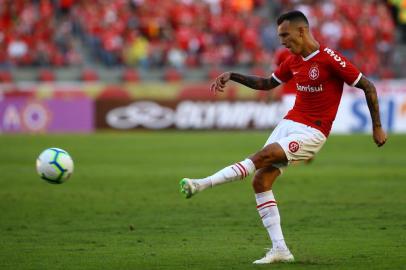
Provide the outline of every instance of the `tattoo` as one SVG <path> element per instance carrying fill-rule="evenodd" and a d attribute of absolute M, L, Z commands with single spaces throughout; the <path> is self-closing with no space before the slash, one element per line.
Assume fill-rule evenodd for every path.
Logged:
<path fill-rule="evenodd" d="M 242 84 L 253 89 L 260 90 L 269 90 L 279 85 L 279 84 L 274 78 L 270 77 L 268 78 L 255 76 L 253 75 L 245 75 L 237 73 L 232 72 L 230 78 L 230 79 L 234 81 Z"/>
<path fill-rule="evenodd" d="M 377 127 L 381 127 L 380 115 L 379 110 L 379 106 L 377 94 L 376 89 L 372 82 L 370 82 L 364 75 L 360 80 L 355 86 L 363 90 L 365 94 L 372 121 L 373 128 Z"/>

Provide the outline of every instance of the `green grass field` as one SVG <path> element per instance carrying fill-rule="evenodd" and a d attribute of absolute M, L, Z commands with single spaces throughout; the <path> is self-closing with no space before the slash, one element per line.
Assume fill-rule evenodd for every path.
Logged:
<path fill-rule="evenodd" d="M 199 194 L 190 200 L 185 200 L 179 193 L 178 181 L 184 176 L 203 177 L 252 153 L 261 147 L 268 136 L 267 132 L 180 132 L 146 133 L 105 133 L 93 135 L 56 135 L 52 136 L 0 135 L 0 269 L 129 269 L 133 270 L 170 269 L 400 269 L 406 269 L 406 136 L 392 135 L 384 148 L 377 148 L 369 135 L 332 136 L 311 165 L 296 165 L 289 168 L 274 186 L 274 192 L 279 203 L 285 237 L 296 258 L 296 263 L 259 266 L 252 265 L 252 261 L 263 256 L 270 243 L 256 211 L 254 197 L 249 180 L 217 187 Z M 35 171 L 35 159 L 42 149 L 53 146 L 64 148 L 73 156 L 76 168 L 72 178 L 63 185 L 52 185 L 40 180 Z"/>

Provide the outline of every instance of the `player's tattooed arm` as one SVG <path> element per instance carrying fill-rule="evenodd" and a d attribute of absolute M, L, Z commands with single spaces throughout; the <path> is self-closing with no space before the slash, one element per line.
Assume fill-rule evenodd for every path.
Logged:
<path fill-rule="evenodd" d="M 381 146 L 384 145 L 387 139 L 387 136 L 381 125 L 379 110 L 379 106 L 377 94 L 376 89 L 372 82 L 370 82 L 364 75 L 360 80 L 356 85 L 356 86 L 364 91 L 366 98 L 372 121 L 373 133 L 373 138 L 377 146 Z"/>
<path fill-rule="evenodd" d="M 243 75 L 238 73 L 230 72 L 225 72 L 217 77 L 215 81 L 212 83 L 210 88 L 212 92 L 216 93 L 217 92 L 224 92 L 224 90 L 228 81 L 232 80 L 236 82 L 240 83 L 248 87 L 258 90 L 269 90 L 279 85 L 278 81 L 271 77 L 267 78 L 250 75 Z"/>
<path fill-rule="evenodd" d="M 280 83 L 276 81 L 273 77 L 260 77 L 252 75 L 245 75 L 237 73 L 232 72 L 230 75 L 230 80 L 237 82 L 253 89 L 260 90 L 270 90 L 278 86 Z"/>
<path fill-rule="evenodd" d="M 379 106 L 377 94 L 376 89 L 373 83 L 368 80 L 365 76 L 362 76 L 359 82 L 355 85 L 356 87 L 361 89 L 364 91 L 369 110 L 371 115 L 373 127 L 381 127 L 381 124 L 379 110 Z"/>

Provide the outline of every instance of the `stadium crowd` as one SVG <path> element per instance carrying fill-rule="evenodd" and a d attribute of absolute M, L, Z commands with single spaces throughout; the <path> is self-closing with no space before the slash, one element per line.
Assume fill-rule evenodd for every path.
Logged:
<path fill-rule="evenodd" d="M 281 12 L 290 9 L 300 9 L 309 17 L 315 37 L 322 43 L 339 50 L 347 56 L 369 76 L 389 77 L 393 76 L 391 68 L 392 54 L 395 38 L 395 24 L 387 3 L 379 0 L 336 0 L 328 1 L 272 0 L 139 0 L 96 0 L 92 1 L 80 0 L 0 0 L 0 67 L 6 68 L 14 66 L 80 66 L 87 62 L 98 63 L 107 66 L 135 66 L 146 69 L 167 66 L 183 69 L 206 66 L 256 66 L 269 67 L 275 53 L 280 46 L 276 31 L 275 17 Z"/>

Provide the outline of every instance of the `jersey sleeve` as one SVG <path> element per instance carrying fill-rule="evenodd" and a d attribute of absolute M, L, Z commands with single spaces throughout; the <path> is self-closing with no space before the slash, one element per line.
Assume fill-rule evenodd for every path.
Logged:
<path fill-rule="evenodd" d="M 362 76 L 362 74 L 356 66 L 354 65 L 343 56 L 335 51 L 332 50 L 328 48 L 323 49 L 327 54 L 327 58 L 329 59 L 330 65 L 335 74 L 340 78 L 347 84 L 351 86 L 355 86 L 358 83 Z"/>
<path fill-rule="evenodd" d="M 293 76 L 293 75 L 290 68 L 291 59 L 293 58 L 289 57 L 287 59 L 280 64 L 277 68 L 273 74 L 272 72 L 272 77 L 281 84 L 284 83 L 288 82 Z"/>

